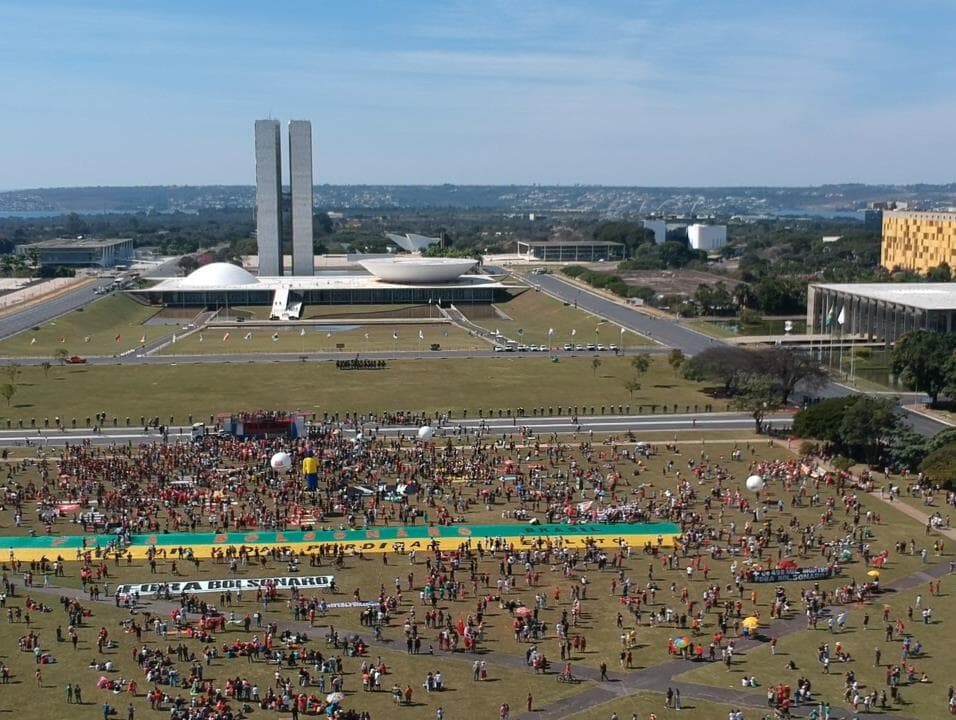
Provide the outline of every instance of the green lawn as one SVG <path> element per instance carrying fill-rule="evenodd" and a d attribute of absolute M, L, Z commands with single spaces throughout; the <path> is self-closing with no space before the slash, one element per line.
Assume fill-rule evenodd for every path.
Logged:
<path fill-rule="evenodd" d="M 341 351 L 348 354 L 382 351 L 407 351 L 428 350 L 431 344 L 438 343 L 443 350 L 492 349 L 490 344 L 449 323 L 395 324 L 373 324 L 363 325 L 343 320 L 343 326 L 356 329 L 328 330 L 316 325 L 302 329 L 294 327 L 210 327 L 200 332 L 194 333 L 162 348 L 161 353 L 171 355 L 209 354 L 290 353 L 301 354 L 335 352 L 339 343 L 345 346 Z M 228 331 L 229 341 L 222 340 Z M 249 341 L 244 338 L 251 334 Z"/>
<path fill-rule="evenodd" d="M 101 718 L 104 701 L 119 710 L 115 718 L 127 718 L 127 706 L 132 704 L 137 718 L 168 717 L 168 709 L 162 714 L 151 710 L 145 692 L 152 689 L 131 653 L 133 649 L 165 650 L 168 643 L 145 629 L 139 643 L 134 635 L 124 633 L 120 623 L 130 615 L 106 602 L 92 604 L 93 613 L 77 631 L 79 639 L 77 651 L 68 642 L 56 643 L 54 634 L 58 624 L 66 635 L 67 619 L 53 594 L 40 598 L 54 607 L 52 614 L 33 613 L 31 629 L 40 633 L 42 649 L 57 658 L 54 664 L 36 666 L 32 652 L 17 652 L 17 640 L 29 630 L 24 622 L 0 624 L 0 643 L 4 648 L 4 660 L 13 675 L 11 684 L 3 686 L 1 707 L 23 720 L 45 720 L 58 717 Z M 330 656 L 342 657 L 346 709 L 368 710 L 373 718 L 417 719 L 435 717 L 438 707 L 444 707 L 446 718 L 461 717 L 464 707 L 475 717 L 495 718 L 500 702 L 508 702 L 516 711 L 523 708 L 529 688 L 540 705 L 552 704 L 585 688 L 556 682 L 552 676 L 535 677 L 490 664 L 486 682 L 473 681 L 470 658 L 463 656 L 455 658 L 405 654 L 404 645 L 374 646 L 363 659 L 327 647 L 324 638 L 330 621 L 340 628 L 344 622 L 368 641 L 372 632 L 359 626 L 355 609 L 332 615 L 311 630 L 305 622 L 298 629 L 311 635 L 307 646 Z M 263 697 L 274 684 L 275 663 L 222 656 L 205 665 L 204 678 L 211 680 L 216 688 L 223 690 L 228 679 L 240 676 L 258 685 Z M 363 692 L 360 665 L 378 659 L 387 667 L 382 692 Z M 103 675 L 137 681 L 137 695 L 98 689 L 95 682 Z M 394 705 L 389 691 L 393 684 L 413 689 L 412 706 Z M 324 696 L 317 686 L 298 688 L 298 667 L 279 667 L 282 678 L 291 678 L 294 690 Z M 441 670 L 445 692 L 426 693 L 422 686 L 427 673 Z M 82 687 L 83 706 L 67 704 L 64 688 L 69 681 Z M 118 646 L 97 654 L 96 633 L 104 626 Z M 238 628 L 217 634 L 217 645 L 251 637 Z M 253 597 L 231 607 L 239 617 L 257 610 Z M 115 671 L 108 673 L 87 667 L 93 657 L 113 662 Z M 167 693 L 190 700 L 190 689 L 159 685 Z M 255 708 L 250 717 L 290 718 L 288 713 L 280 714 Z M 288 613 L 265 610 L 266 619 L 285 624 Z M 175 653 L 171 656 L 181 676 L 189 676 L 189 663 L 176 662 Z M 198 640 L 184 640 L 190 650 L 199 655 L 203 647 Z M 24 595 L 8 600 L 6 608 L 23 607 Z M 34 673 L 38 666 L 42 670 L 41 687 L 37 688 Z M 232 701 L 232 709 L 237 712 L 243 703 Z M 328 599 L 348 600 L 344 593 Z M 218 603 L 216 594 L 204 598 Z M 181 641 L 170 635 L 173 646 Z M 304 666 L 318 678 L 310 664 Z M 135 617 L 142 622 L 142 612 Z"/>
<path fill-rule="evenodd" d="M 97 300 L 80 310 L 74 311 L 43 324 L 36 331 L 28 330 L 0 342 L 0 356 L 52 357 L 59 349 L 65 349 L 69 354 L 94 355 L 113 355 L 137 346 L 144 332 L 148 339 L 168 334 L 170 330 L 165 327 L 144 328 L 142 324 L 157 312 L 158 308 L 144 305 L 121 293 L 114 293 Z M 114 340 L 118 334 L 121 341 Z"/>
<path fill-rule="evenodd" d="M 575 405 L 599 408 L 603 404 L 623 405 L 678 404 L 679 408 L 712 402 L 695 384 L 678 378 L 663 358 L 653 358 L 650 370 L 642 379 L 643 388 L 629 398 L 623 383 L 633 375 L 629 358 L 608 356 L 594 369 L 591 358 L 564 358 L 554 363 L 543 357 L 513 355 L 508 357 L 390 361 L 386 370 L 338 370 L 332 362 L 284 363 L 245 362 L 230 364 L 97 366 L 52 367 L 47 374 L 40 367 L 22 367 L 12 407 L 3 410 L 8 418 L 82 417 L 102 411 L 120 417 L 146 414 L 179 417 L 267 407 L 337 412 L 391 409 L 433 410 L 440 409 L 485 409 Z"/>
<path fill-rule="evenodd" d="M 428 304 L 392 304 L 330 305 L 307 305 L 303 308 L 302 319 L 331 318 L 374 319 L 438 317 L 438 311 L 436 307 L 429 308 Z M 224 319 L 228 316 L 237 316 L 249 319 L 268 320 L 271 312 L 271 306 L 230 306 L 227 312 L 224 308 L 220 313 L 219 318 Z"/>
<path fill-rule="evenodd" d="M 551 344 L 561 345 L 569 342 L 586 344 L 591 343 L 616 344 L 628 347 L 655 345 L 652 341 L 643 336 L 628 331 L 622 338 L 619 326 L 603 322 L 600 318 L 558 301 L 546 294 L 532 289 L 528 289 L 507 302 L 497 304 L 498 309 L 512 319 L 480 319 L 475 322 L 493 332 L 497 329 L 506 337 L 527 343 L 548 344 L 548 331 L 553 328 L 555 332 L 551 340 Z M 570 335 L 572 330 L 576 331 L 575 336 Z"/>
<path fill-rule="evenodd" d="M 733 338 L 738 336 L 738 333 L 734 333 L 733 331 L 719 323 L 696 319 L 682 320 L 683 324 L 706 335 L 717 338 Z"/>
<path fill-rule="evenodd" d="M 698 700 L 683 696 L 680 711 L 665 707 L 665 696 L 658 693 L 642 692 L 637 694 L 596 705 L 587 710 L 567 716 L 567 720 L 607 720 L 616 712 L 620 720 L 631 720 L 632 714 L 636 713 L 639 718 L 648 718 L 653 712 L 659 720 L 678 720 L 683 717 L 701 718 L 705 720 L 726 720 L 729 711 L 736 707 L 702 700 Z M 757 718 L 757 713 L 751 708 L 744 708 L 746 718 Z M 674 684 L 679 688 L 679 683 Z"/>

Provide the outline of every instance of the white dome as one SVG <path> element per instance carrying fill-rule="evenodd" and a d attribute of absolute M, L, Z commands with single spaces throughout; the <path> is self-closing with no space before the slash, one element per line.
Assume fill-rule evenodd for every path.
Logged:
<path fill-rule="evenodd" d="M 357 262 L 367 271 L 379 279 L 387 282 L 413 284 L 451 282 L 474 267 L 478 261 L 470 259 L 428 258 L 416 257 L 399 257 L 365 260 Z"/>
<path fill-rule="evenodd" d="M 257 284 L 258 280 L 251 274 L 241 267 L 229 263 L 215 262 L 203 266 L 194 271 L 184 278 L 182 284 L 185 287 L 210 288 L 241 285 Z"/>

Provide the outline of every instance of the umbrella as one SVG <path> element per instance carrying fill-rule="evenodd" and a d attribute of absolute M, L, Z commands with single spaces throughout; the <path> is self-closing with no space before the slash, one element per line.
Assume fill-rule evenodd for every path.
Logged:
<path fill-rule="evenodd" d="M 525 606 L 521 606 L 514 610 L 514 615 L 518 617 L 527 617 L 533 614 L 531 609 Z"/>
<path fill-rule="evenodd" d="M 798 566 L 796 562 L 791 559 L 785 559 L 780 561 L 777 565 L 777 569 L 785 570 L 796 569 Z"/>
<path fill-rule="evenodd" d="M 678 649 L 682 649 L 689 646 L 691 642 L 687 636 L 683 636 L 674 639 L 674 646 Z"/>
<path fill-rule="evenodd" d="M 868 576 L 875 579 L 879 579 L 880 575 L 880 572 L 876 570 L 871 570 L 867 572 Z"/>
<path fill-rule="evenodd" d="M 754 616 L 751 616 L 744 619 L 741 623 L 742 626 L 748 629 L 755 629 L 759 626 L 760 622 L 758 618 Z"/>
<path fill-rule="evenodd" d="M 346 698 L 342 692 L 334 692 L 326 695 L 326 702 L 331 704 L 332 703 L 339 703 L 341 702 Z"/>

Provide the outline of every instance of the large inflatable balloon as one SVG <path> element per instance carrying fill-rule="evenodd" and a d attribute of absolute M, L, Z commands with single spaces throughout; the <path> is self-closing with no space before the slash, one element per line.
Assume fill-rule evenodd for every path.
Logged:
<path fill-rule="evenodd" d="M 280 471 L 288 470 L 292 465 L 292 458 L 287 452 L 278 452 L 271 457 L 270 464 L 273 470 Z"/>
<path fill-rule="evenodd" d="M 417 435 L 419 440 L 426 441 L 430 440 L 433 437 L 435 430 L 433 427 L 425 425 L 419 428 Z"/>
<path fill-rule="evenodd" d="M 752 475 L 746 479 L 746 488 L 753 492 L 757 492 L 763 489 L 765 485 L 764 479 L 758 475 Z"/>

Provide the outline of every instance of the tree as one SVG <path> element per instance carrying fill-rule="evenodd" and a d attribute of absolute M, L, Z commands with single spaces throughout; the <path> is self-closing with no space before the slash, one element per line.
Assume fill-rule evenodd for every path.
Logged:
<path fill-rule="evenodd" d="M 956 483 L 956 439 L 935 449 L 926 456 L 920 464 L 919 468 L 929 480 L 940 483 L 949 489 L 953 488 Z"/>
<path fill-rule="evenodd" d="M 624 387 L 629 393 L 629 396 L 633 399 L 634 392 L 639 391 L 642 386 L 640 382 L 635 378 L 631 378 L 625 382 Z"/>
<path fill-rule="evenodd" d="M 927 270 L 926 279 L 931 282 L 952 282 L 952 272 L 949 265 L 945 260 L 935 267 Z"/>
<path fill-rule="evenodd" d="M 602 360 L 597 357 L 593 357 L 591 363 L 592 367 L 592 371 L 595 376 L 597 371 L 602 364 Z"/>
<path fill-rule="evenodd" d="M 65 348 L 59 348 L 54 351 L 53 356 L 53 360 L 61 364 L 65 364 L 66 361 L 69 356 L 69 351 Z"/>
<path fill-rule="evenodd" d="M 786 404 L 797 385 L 802 383 L 809 389 L 819 388 L 826 380 L 826 374 L 820 366 L 810 355 L 798 352 L 792 349 L 777 347 L 764 347 L 750 352 L 754 353 L 758 372 L 774 378 L 778 381 L 781 393 L 781 403 Z"/>
<path fill-rule="evenodd" d="M 844 415 L 847 408 L 858 400 L 858 396 L 852 395 L 827 399 L 802 409 L 795 414 L 793 421 L 793 432 L 801 438 L 812 438 L 834 444 L 842 444 L 841 428 Z"/>
<path fill-rule="evenodd" d="M 3 366 L 3 373 L 9 383 L 13 384 L 16 382 L 17 378 L 21 372 L 21 367 L 19 363 L 15 362 L 12 362 Z"/>
<path fill-rule="evenodd" d="M 668 354 L 668 363 L 674 370 L 676 373 L 680 369 L 685 360 L 685 356 L 682 350 L 675 348 Z"/>
<path fill-rule="evenodd" d="M 924 331 L 915 331 L 904 336 L 898 340 L 892 354 L 892 370 L 907 387 L 928 394 L 932 405 L 936 405 L 938 396 L 948 384 L 947 367 L 954 349 L 954 339 L 956 335 L 945 335 Z"/>
<path fill-rule="evenodd" d="M 755 421 L 755 429 L 758 434 L 762 431 L 763 421 L 767 414 L 774 412 L 781 406 L 779 385 L 775 378 L 763 375 L 750 375 L 741 384 L 738 393 L 733 400 L 733 404 L 737 409 L 748 412 Z"/>
<path fill-rule="evenodd" d="M 614 242 L 623 244 L 630 250 L 642 244 L 653 241 L 647 239 L 647 232 L 640 223 L 621 221 L 610 221 L 602 223 L 595 228 L 592 235 L 596 242 Z"/>
<path fill-rule="evenodd" d="M 840 431 L 841 442 L 850 456 L 872 464 L 879 461 L 882 447 L 899 432 L 902 426 L 901 411 L 894 401 L 886 398 L 862 396 L 846 408 L 841 424 Z"/>
<path fill-rule="evenodd" d="M 199 267 L 199 264 L 196 258 L 191 255 L 184 255 L 178 262 L 178 267 L 186 273 L 191 272 Z"/>
<path fill-rule="evenodd" d="M 732 394 L 737 388 L 740 381 L 755 369 L 753 360 L 754 356 L 752 352 L 742 348 L 725 345 L 715 345 L 704 350 L 683 363 L 683 371 L 686 378 L 691 380 L 720 382 L 723 386 L 725 394 Z"/>
<path fill-rule="evenodd" d="M 52 367 L 50 361 L 44 361 L 40 364 L 42 369 L 45 377 L 48 377 L 50 371 Z"/>
<path fill-rule="evenodd" d="M 646 373 L 650 367 L 652 362 L 650 355 L 646 353 L 642 353 L 633 357 L 631 361 L 631 366 L 640 376 Z"/>
<path fill-rule="evenodd" d="M 0 397 L 4 397 L 9 408 L 11 401 L 17 390 L 17 386 L 8 382 L 9 383 L 0 384 Z"/>
<path fill-rule="evenodd" d="M 81 216 L 74 212 L 73 212 L 66 215 L 65 228 L 65 234 L 69 236 L 74 236 L 86 234 L 89 230 L 89 226 Z"/>

